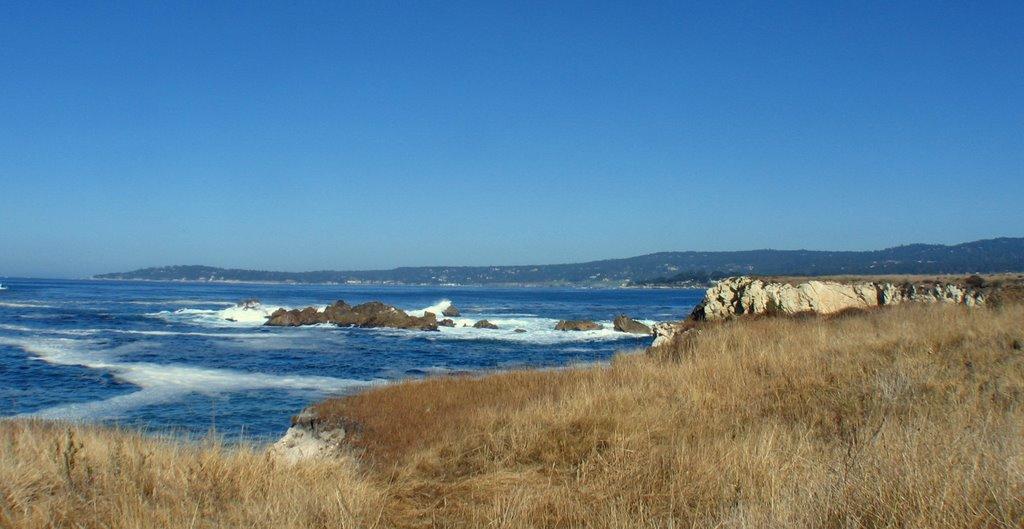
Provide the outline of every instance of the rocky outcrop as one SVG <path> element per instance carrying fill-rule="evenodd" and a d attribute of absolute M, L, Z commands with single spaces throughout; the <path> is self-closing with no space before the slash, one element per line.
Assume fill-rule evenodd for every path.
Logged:
<path fill-rule="evenodd" d="M 850 309 L 861 309 L 910 302 L 937 302 L 956 303 L 971 306 L 984 304 L 986 295 L 984 289 L 964 283 L 912 282 L 897 283 L 887 282 L 845 282 L 810 280 L 798 283 L 777 282 L 748 277 L 732 277 L 721 280 L 708 289 L 703 300 L 691 313 L 690 319 L 712 321 L 727 319 L 739 315 L 775 314 L 788 315 L 804 313 L 831 314 Z"/>
<path fill-rule="evenodd" d="M 670 343 L 677 337 L 695 328 L 696 322 L 689 320 L 674 322 L 660 322 L 655 324 L 652 328 L 652 333 L 655 337 L 651 345 L 655 348 Z"/>
<path fill-rule="evenodd" d="M 262 308 L 261 301 L 256 298 L 252 298 L 237 302 L 236 307 L 248 310 L 257 310 Z"/>
<path fill-rule="evenodd" d="M 592 321 L 586 320 L 561 320 L 555 325 L 555 330 L 564 331 L 586 331 L 603 329 L 603 326 Z"/>
<path fill-rule="evenodd" d="M 459 317 L 461 314 L 460 310 L 450 303 L 443 311 L 441 315 L 447 318 Z"/>
<path fill-rule="evenodd" d="M 625 315 L 620 315 L 615 318 L 613 324 L 614 330 L 621 332 L 637 334 L 643 334 L 648 335 L 652 334 L 652 329 L 646 325 Z"/>
<path fill-rule="evenodd" d="M 327 458 L 335 458 L 341 456 L 346 452 L 344 443 L 347 433 L 345 427 L 338 425 L 328 424 L 320 419 L 315 413 L 308 409 L 303 411 L 298 415 L 293 417 L 291 425 L 284 436 L 268 448 L 268 452 L 273 456 L 290 463 L 308 459 Z"/>
<path fill-rule="evenodd" d="M 482 329 L 498 329 L 499 327 L 495 324 L 492 323 L 487 320 L 481 320 L 476 322 L 473 326 L 473 328 Z"/>
<path fill-rule="evenodd" d="M 338 301 L 321 311 L 314 307 L 288 310 L 280 309 L 271 314 L 265 325 L 274 326 L 296 326 L 326 323 L 342 326 L 350 326 L 366 328 L 390 328 L 434 331 L 438 330 L 438 323 L 434 313 L 426 312 L 423 317 L 412 316 L 397 308 L 377 301 L 366 303 L 352 307 L 343 301 Z"/>
<path fill-rule="evenodd" d="M 438 326 L 449 327 L 455 327 L 455 323 L 452 319 L 448 318 L 446 318 L 439 321 L 438 322 Z"/>

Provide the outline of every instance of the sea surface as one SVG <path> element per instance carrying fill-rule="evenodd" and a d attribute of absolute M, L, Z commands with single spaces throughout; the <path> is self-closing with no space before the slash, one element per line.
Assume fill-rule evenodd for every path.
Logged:
<path fill-rule="evenodd" d="M 249 284 L 0 279 L 7 290 L 0 290 L 0 417 L 24 416 L 119 424 L 161 433 L 200 436 L 213 432 L 228 439 L 269 440 L 286 431 L 291 415 L 326 396 L 346 394 L 394 380 L 449 373 L 478 372 L 527 367 L 555 367 L 608 360 L 614 353 L 647 346 L 652 339 L 612 331 L 611 319 L 621 313 L 650 322 L 683 318 L 702 296 L 704 291 L 679 289 L 575 289 Z M 438 332 L 345 328 L 329 325 L 293 328 L 264 327 L 265 315 L 278 307 L 323 306 L 340 299 L 353 305 L 377 299 L 416 314 L 452 303 L 462 311 L 455 328 L 443 328 Z M 601 331 L 565 332 L 552 330 L 558 319 L 592 319 L 605 325 Z M 499 331 L 462 327 L 484 318 L 500 326 Z M 235 304 L 250 297 L 262 300 L 261 310 L 246 310 Z"/>

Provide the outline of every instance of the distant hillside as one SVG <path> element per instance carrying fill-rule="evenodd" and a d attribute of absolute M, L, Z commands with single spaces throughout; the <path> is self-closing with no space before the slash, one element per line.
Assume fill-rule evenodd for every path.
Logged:
<path fill-rule="evenodd" d="M 566 285 L 641 285 L 700 284 L 719 277 L 741 274 L 777 275 L 941 274 L 1024 272 L 1024 238 L 996 238 L 948 246 L 942 245 L 915 244 L 873 251 L 758 250 L 723 252 L 663 252 L 635 257 L 570 264 L 514 266 L 456 266 L 404 267 L 387 270 L 282 272 L 219 268 L 204 266 L 171 266 L 142 269 L 130 272 L 96 275 L 98 279 L 335 283 Z"/>

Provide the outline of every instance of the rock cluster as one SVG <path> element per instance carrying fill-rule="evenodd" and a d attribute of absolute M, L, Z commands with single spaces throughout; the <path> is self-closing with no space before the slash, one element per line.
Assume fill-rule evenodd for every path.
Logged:
<path fill-rule="evenodd" d="M 270 315 L 265 325 L 272 326 L 296 326 L 326 323 L 342 326 L 351 326 L 367 328 L 390 328 L 438 331 L 438 323 L 435 315 L 428 312 L 421 317 L 411 316 L 401 310 L 377 301 L 361 304 L 353 307 L 342 301 L 338 301 L 321 311 L 314 307 L 288 310 L 279 309 Z"/>
<path fill-rule="evenodd" d="M 985 300 L 984 292 L 979 288 L 957 283 L 912 283 L 868 282 L 846 283 L 812 280 L 796 284 L 769 281 L 748 277 L 732 277 L 721 280 L 707 290 L 705 297 L 692 313 L 690 319 L 714 321 L 745 314 L 773 314 L 790 315 L 802 313 L 830 314 L 849 309 L 866 308 L 909 302 L 942 302 L 957 303 L 971 306 L 983 304 Z"/>
<path fill-rule="evenodd" d="M 648 335 L 652 334 L 652 329 L 645 324 L 631 318 L 625 315 L 620 315 L 615 318 L 613 324 L 614 330 L 621 332 L 637 334 L 644 334 Z"/>
<path fill-rule="evenodd" d="M 603 329 L 603 326 L 592 321 L 586 320 L 561 320 L 555 325 L 555 330 L 564 331 L 586 331 Z"/>

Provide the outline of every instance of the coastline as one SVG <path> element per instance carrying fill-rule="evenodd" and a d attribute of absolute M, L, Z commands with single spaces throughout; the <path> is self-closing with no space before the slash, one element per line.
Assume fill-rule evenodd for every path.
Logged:
<path fill-rule="evenodd" d="M 420 527 L 424 518 L 442 526 L 478 527 L 504 520 L 511 527 L 622 526 L 624 511 L 633 525 L 713 526 L 731 521 L 756 526 L 821 526 L 836 518 L 894 520 L 905 526 L 930 526 L 942 521 L 958 526 L 1014 525 L 1024 513 L 1013 492 L 1024 484 L 1024 475 L 1004 472 L 1024 456 L 1024 335 L 1019 327 L 1024 305 L 970 307 L 920 302 L 833 317 L 742 318 L 706 325 L 661 348 L 617 356 L 606 365 L 550 370 L 520 370 L 465 377 L 437 377 L 385 385 L 319 404 L 322 424 L 341 425 L 335 451 L 293 461 L 269 457 L 258 447 L 194 443 L 185 445 L 97 427 L 17 422 L 0 432 L 0 481 L 18 508 L 8 511 L 16 526 L 34 513 L 55 513 L 70 520 L 157 520 L 177 526 L 196 516 L 211 524 L 234 525 L 257 518 L 276 527 L 317 526 L 320 515 L 342 526 Z M 35 465 L 37 482 L 16 479 L 27 465 Z M 160 483 L 160 494 L 146 493 L 147 483 Z M 35 483 L 53 492 L 38 494 Z"/>

